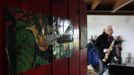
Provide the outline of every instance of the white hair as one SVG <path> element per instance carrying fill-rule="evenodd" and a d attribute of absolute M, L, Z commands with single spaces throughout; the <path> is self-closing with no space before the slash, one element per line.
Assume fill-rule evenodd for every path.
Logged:
<path fill-rule="evenodd" d="M 106 26 L 104 29 L 104 31 L 107 31 L 107 29 L 111 29 L 114 30 L 115 29 L 114 26 L 110 25 Z"/>

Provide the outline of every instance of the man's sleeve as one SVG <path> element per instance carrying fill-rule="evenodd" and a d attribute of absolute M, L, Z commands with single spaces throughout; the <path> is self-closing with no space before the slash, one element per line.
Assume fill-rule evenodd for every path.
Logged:
<path fill-rule="evenodd" d="M 95 44 L 96 45 L 94 45 L 97 50 L 101 50 L 100 44 L 101 40 L 100 42 L 101 38 L 100 36 L 96 39 Z"/>
<path fill-rule="evenodd" d="M 98 52 L 100 57 L 102 57 L 102 54 L 103 50 L 102 52 L 101 42 L 102 40 L 100 35 L 96 40 L 94 46 L 95 48 Z"/>

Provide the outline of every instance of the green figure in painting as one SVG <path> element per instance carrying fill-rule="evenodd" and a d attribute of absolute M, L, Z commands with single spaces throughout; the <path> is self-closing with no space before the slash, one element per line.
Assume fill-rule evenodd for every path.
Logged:
<path fill-rule="evenodd" d="M 25 17 L 30 16 L 28 17 L 32 19 L 26 19 L 24 16 L 24 20 L 22 20 L 16 19 L 16 25 L 17 29 L 16 34 L 16 47 L 17 51 L 16 49 L 17 53 L 16 51 L 17 55 L 16 58 L 17 66 L 16 71 L 17 69 L 17 73 L 24 72 L 28 70 L 30 70 L 30 69 L 43 64 L 47 64 L 49 62 L 39 56 L 36 55 L 36 49 L 37 49 L 43 52 L 47 50 L 48 48 L 48 46 L 46 42 L 45 43 L 45 39 L 43 33 L 41 32 L 42 30 L 41 28 L 43 27 L 38 27 L 36 26 L 41 26 L 40 20 L 41 18 L 37 15 L 31 16 L 33 15 L 28 15 Z"/>
<path fill-rule="evenodd" d="M 44 26 L 45 28 L 44 23 L 42 26 L 41 22 L 43 23 L 41 19 L 42 19 L 40 15 L 35 14 L 24 11 L 23 11 L 19 9 L 19 10 L 16 11 L 15 15 L 13 15 L 15 20 L 14 25 L 15 23 L 15 30 L 14 35 L 13 34 L 9 34 L 12 32 L 8 30 L 10 29 L 8 26 L 6 33 L 7 33 L 6 36 L 7 38 L 5 39 L 8 39 L 6 43 L 7 50 L 9 54 L 9 59 L 11 61 L 7 61 L 11 63 L 9 64 L 10 68 L 9 71 L 14 70 L 14 74 L 12 71 L 11 75 L 13 75 L 23 73 L 33 68 L 37 68 L 36 67 L 44 64 L 48 64 L 48 61 L 44 59 L 44 58 L 37 54 L 39 53 L 36 52 L 46 52 L 44 51 L 48 50 L 48 46 L 45 40 L 45 35 L 43 31 L 42 33 L 42 29 L 45 29 Z M 10 41 L 15 38 L 14 43 L 10 43 L 9 41 Z M 7 36 L 11 36 L 10 35 L 14 36 L 14 37 L 11 38 Z M 13 46 L 12 47 L 9 45 L 13 44 Z M 14 58 L 10 58 L 12 56 L 14 56 Z"/>

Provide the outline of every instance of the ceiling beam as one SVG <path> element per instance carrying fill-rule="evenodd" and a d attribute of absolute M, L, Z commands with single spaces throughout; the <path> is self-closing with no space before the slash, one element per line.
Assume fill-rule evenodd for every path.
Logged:
<path fill-rule="evenodd" d="M 113 13 L 125 6 L 129 4 L 134 1 L 134 0 L 117 0 L 113 6 L 113 10 L 112 11 Z"/>
<path fill-rule="evenodd" d="M 89 10 L 88 12 L 87 10 L 87 15 L 129 15 L 133 16 L 134 15 L 134 11 L 121 11 L 121 10 L 114 13 L 111 13 L 111 11 L 93 11 Z"/>
<path fill-rule="evenodd" d="M 91 9 L 92 10 L 96 9 L 99 4 L 100 4 L 102 0 L 92 0 L 92 4 Z"/>

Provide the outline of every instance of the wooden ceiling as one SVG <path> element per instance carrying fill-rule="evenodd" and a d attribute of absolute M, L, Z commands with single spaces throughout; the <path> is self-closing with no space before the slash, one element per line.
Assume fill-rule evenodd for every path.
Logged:
<path fill-rule="evenodd" d="M 108 14 L 122 14 L 131 15 L 129 14 L 134 15 L 134 0 L 85 0 L 85 1 L 87 4 L 87 13 L 90 14 L 105 14 L 103 13 Z"/>

